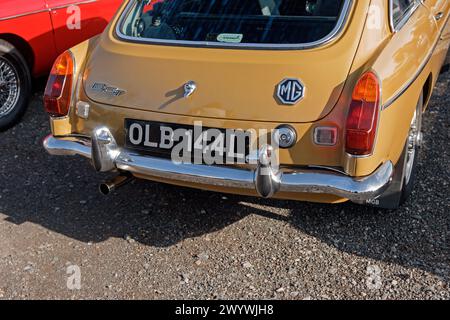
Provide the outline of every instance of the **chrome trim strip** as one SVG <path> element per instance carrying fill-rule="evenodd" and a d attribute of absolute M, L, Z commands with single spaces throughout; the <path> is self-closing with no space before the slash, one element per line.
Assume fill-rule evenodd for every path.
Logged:
<path fill-rule="evenodd" d="M 450 19 L 450 13 L 446 19 L 446 21 L 443 25 L 443 28 L 441 29 L 438 37 L 426 59 L 423 62 L 416 73 L 407 83 L 407 84 L 396 93 L 383 105 L 382 110 L 386 109 L 390 106 L 406 92 L 418 78 L 421 74 L 430 61 L 433 55 L 436 48 L 441 40 L 442 34 L 444 31 L 446 26 Z"/>
<path fill-rule="evenodd" d="M 338 167 L 333 167 L 318 165 L 309 165 L 308 168 L 315 170 L 331 171 L 332 172 L 338 173 L 344 175 L 349 176 L 344 170 Z"/>
<path fill-rule="evenodd" d="M 101 130 L 100 136 L 93 140 L 88 140 L 78 137 L 55 137 L 51 135 L 44 140 L 43 145 L 50 155 L 80 155 L 89 159 L 98 164 L 106 166 L 100 169 L 110 168 L 111 160 L 117 169 L 154 178 L 229 188 L 236 188 L 248 190 L 257 190 L 261 196 L 271 196 L 279 190 L 283 192 L 325 194 L 335 195 L 356 202 L 361 202 L 377 198 L 387 189 L 393 177 L 394 167 L 390 161 L 384 163 L 371 175 L 364 177 L 350 177 L 342 174 L 321 170 L 300 170 L 279 172 L 269 181 L 267 177 L 261 174 L 260 168 L 268 165 L 260 160 L 256 171 L 237 168 L 212 166 L 192 164 L 176 164 L 170 160 L 141 155 L 129 150 L 117 148 L 116 150 L 110 149 L 114 144 L 112 135 L 108 138 L 108 130 L 102 128 L 94 132 L 94 136 Z M 266 189 L 267 193 L 259 192 Z M 275 183 L 272 187 L 271 182 Z"/>
<path fill-rule="evenodd" d="M 86 1 L 82 1 L 74 3 L 67 4 L 50 8 L 49 7 L 49 11 L 62 9 L 67 8 L 72 6 L 76 6 L 88 4 L 94 3 L 99 1 L 97 0 L 84 0 Z"/>
<path fill-rule="evenodd" d="M 44 9 L 28 12 L 20 14 L 10 16 L 6 17 L 0 18 L 0 21 L 4 21 L 9 20 L 26 16 L 31 15 L 37 14 L 40 13 L 47 12 L 49 11 L 47 7 L 46 9 Z"/>
<path fill-rule="evenodd" d="M 403 17 L 398 23 L 397 25 L 394 24 L 393 17 L 393 1 L 395 0 L 390 0 L 389 3 L 389 21 L 391 29 L 392 32 L 395 33 L 401 30 L 404 25 L 408 22 L 410 18 L 422 3 L 420 0 L 415 0 L 415 4 L 410 8 L 409 9 Z"/>
<path fill-rule="evenodd" d="M 55 10 L 67 8 L 71 6 L 77 5 L 81 5 L 93 3 L 99 1 L 97 0 L 87 0 L 83 1 L 59 6 L 50 8 L 51 7 L 47 7 L 47 8 L 29 12 L 24 13 L 10 16 L 2 18 L 0 18 L 0 21 L 4 21 L 22 17 L 36 14 L 46 12 L 50 12 L 53 10 Z"/>
<path fill-rule="evenodd" d="M 349 18 L 351 10 L 353 4 L 353 0 L 345 0 L 341 14 L 335 27 L 329 35 L 317 41 L 304 44 L 263 44 L 247 43 L 249 44 L 224 43 L 201 41 L 170 40 L 152 39 L 139 38 L 123 34 L 121 30 L 124 22 L 129 13 L 131 8 L 137 0 L 130 0 L 126 7 L 123 11 L 115 27 L 115 34 L 117 38 L 129 42 L 177 46 L 196 47 L 221 48 L 244 49 L 255 49 L 278 50 L 302 50 L 315 48 L 326 44 L 334 40 L 337 36 L 341 34 Z"/>

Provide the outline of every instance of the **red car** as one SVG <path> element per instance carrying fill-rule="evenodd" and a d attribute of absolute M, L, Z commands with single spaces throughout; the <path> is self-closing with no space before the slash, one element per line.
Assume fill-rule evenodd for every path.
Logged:
<path fill-rule="evenodd" d="M 31 89 L 31 79 L 48 73 L 56 57 L 67 49 L 102 32 L 121 4 L 123 0 L 0 0 L 0 131 L 7 129 L 19 120 L 26 108 Z"/>

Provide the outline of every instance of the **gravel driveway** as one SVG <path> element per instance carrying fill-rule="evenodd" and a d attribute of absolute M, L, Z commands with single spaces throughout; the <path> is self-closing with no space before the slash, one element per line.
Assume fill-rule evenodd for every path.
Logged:
<path fill-rule="evenodd" d="M 41 93 L 36 94 L 22 123 L 0 136 L 0 298 L 82 298 L 169 299 L 180 298 L 229 299 L 252 298 L 303 299 L 366 298 L 385 299 L 450 299 L 450 263 L 449 229 L 450 205 L 450 158 L 449 154 L 450 128 L 450 72 L 441 76 L 424 121 L 425 143 L 421 156 L 418 184 L 409 203 L 397 212 L 383 212 L 376 209 L 347 204 L 331 206 L 287 201 L 273 201 L 211 193 L 143 181 L 135 181 L 106 198 L 97 193 L 98 183 L 107 176 L 96 174 L 85 159 L 49 157 L 43 149 L 40 142 L 49 132 L 48 122 L 41 103 Z"/>

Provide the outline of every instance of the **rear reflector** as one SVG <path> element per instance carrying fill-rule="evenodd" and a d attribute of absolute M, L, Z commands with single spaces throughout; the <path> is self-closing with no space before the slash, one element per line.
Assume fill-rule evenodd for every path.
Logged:
<path fill-rule="evenodd" d="M 70 52 L 66 51 L 57 58 L 52 68 L 47 84 L 44 95 L 44 105 L 48 114 L 53 117 L 62 117 L 67 115 L 69 111 L 70 102 L 72 91 L 72 81 L 74 70 L 74 65 L 72 56 Z"/>
<path fill-rule="evenodd" d="M 314 143 L 318 145 L 328 146 L 332 146 L 336 145 L 337 141 L 338 130 L 337 127 L 316 127 L 314 131 Z"/>
<path fill-rule="evenodd" d="M 90 109 L 90 105 L 88 103 L 81 101 L 79 101 L 76 105 L 76 113 L 80 118 L 87 119 L 89 118 Z"/>
<path fill-rule="evenodd" d="M 377 76 L 371 72 L 366 72 L 360 79 L 354 89 L 346 124 L 346 152 L 352 155 L 370 155 L 373 151 L 379 115 L 380 103 L 380 85 Z"/>

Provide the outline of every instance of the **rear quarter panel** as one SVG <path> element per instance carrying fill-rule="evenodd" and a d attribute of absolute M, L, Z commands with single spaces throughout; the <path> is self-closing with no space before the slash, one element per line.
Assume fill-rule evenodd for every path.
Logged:
<path fill-rule="evenodd" d="M 377 135 L 375 148 L 372 156 L 359 158 L 348 156 L 346 171 L 352 175 L 363 176 L 370 174 L 383 162 L 390 160 L 394 163 L 398 161 L 406 141 L 414 111 L 420 96 L 429 76 L 433 78 L 433 87 L 436 80 L 443 61 L 439 54 L 439 45 L 446 45 L 440 41 L 441 33 L 430 10 L 421 4 L 402 29 L 395 33 L 391 32 L 389 26 L 387 1 L 373 0 L 371 5 L 379 9 L 373 9 L 374 14 L 382 12 L 384 22 L 379 29 L 367 26 L 352 70 L 357 75 L 366 70 L 371 69 L 377 73 L 382 83 L 382 108 Z"/>

